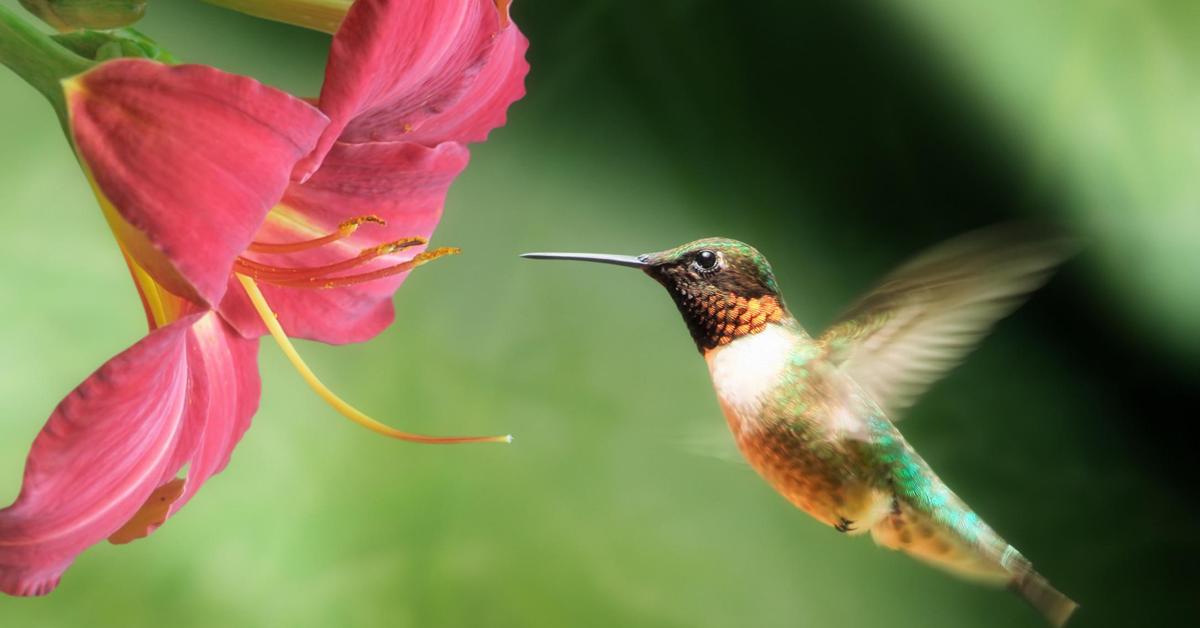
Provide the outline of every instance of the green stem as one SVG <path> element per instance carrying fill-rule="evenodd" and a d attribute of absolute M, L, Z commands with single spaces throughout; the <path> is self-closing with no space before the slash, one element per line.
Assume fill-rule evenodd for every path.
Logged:
<path fill-rule="evenodd" d="M 95 64 L 77 55 L 57 43 L 49 36 L 16 15 L 5 7 L 0 6 L 0 62 L 42 93 L 52 103 L 65 125 L 66 115 L 65 97 L 60 80 L 84 72 Z"/>

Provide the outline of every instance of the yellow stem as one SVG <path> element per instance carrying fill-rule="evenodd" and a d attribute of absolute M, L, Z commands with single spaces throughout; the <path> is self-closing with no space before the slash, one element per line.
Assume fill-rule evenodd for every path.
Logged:
<path fill-rule="evenodd" d="M 205 0 L 209 3 L 258 17 L 282 22 L 331 34 L 336 32 L 350 7 L 352 0 Z"/>
<path fill-rule="evenodd" d="M 372 431 L 393 438 L 406 441 L 431 444 L 451 444 L 481 442 L 496 442 L 511 443 L 512 435 L 479 437 L 435 437 L 402 432 L 377 421 L 346 402 L 325 386 L 310 369 L 299 355 L 280 325 L 254 280 L 246 275 L 235 274 L 259 315 L 284 354 L 306 382 L 323 400 L 348 419 Z"/>

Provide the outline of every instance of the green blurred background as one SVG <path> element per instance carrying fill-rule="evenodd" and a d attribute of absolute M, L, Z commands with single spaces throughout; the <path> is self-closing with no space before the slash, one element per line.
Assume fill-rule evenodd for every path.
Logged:
<path fill-rule="evenodd" d="M 864 3 L 522 0 L 513 14 L 532 42 L 529 91 L 452 189 L 436 244 L 463 246 L 466 253 L 417 271 L 397 295 L 398 324 L 370 344 L 336 348 L 301 343 L 310 363 L 335 389 L 378 417 L 406 429 L 448 434 L 514 432 L 513 446 L 424 447 L 387 441 L 344 422 L 316 400 L 269 342 L 262 347 L 263 407 L 229 466 L 176 518 L 149 538 L 121 548 L 103 544 L 85 552 L 48 599 L 0 598 L 0 625 L 7 626 L 884 626 L 898 627 L 1039 626 L 1041 621 L 1014 596 L 959 581 L 860 539 L 841 538 L 785 503 L 735 457 L 705 371 L 667 295 L 640 274 L 610 267 L 522 262 L 520 251 L 549 249 L 641 253 L 711 234 L 751 241 L 773 261 L 791 308 L 811 330 L 820 330 L 857 293 L 912 252 L 974 227 L 1026 216 L 1062 221 L 1088 238 L 1088 249 L 924 399 L 901 427 L 943 478 L 1082 607 L 1075 626 L 1194 625 L 1200 621 L 1200 544 L 1194 428 L 1200 365 L 1200 5 L 1190 2 L 884 0 Z M 16 496 L 27 447 L 57 401 L 97 366 L 144 334 L 143 315 L 125 268 L 49 109 L 34 90 L 0 70 L 0 492 L 0 504 Z M 140 27 L 184 60 L 214 64 L 306 95 L 318 91 L 328 37 L 190 2 L 155 2 Z"/>

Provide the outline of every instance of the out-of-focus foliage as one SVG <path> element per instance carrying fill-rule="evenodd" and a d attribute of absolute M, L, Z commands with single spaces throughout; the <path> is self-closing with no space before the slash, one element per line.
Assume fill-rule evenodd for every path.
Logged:
<path fill-rule="evenodd" d="M 1035 184 L 1063 195 L 1066 208 L 1093 242 L 1093 251 L 1109 288 L 1119 292 L 1122 305 L 1137 316 L 1145 332 L 1198 358 L 1200 347 L 1200 149 L 1200 4 L 1186 0 L 1042 2 L 1038 0 L 996 2 L 952 0 L 889 0 L 881 4 L 912 20 L 940 63 L 952 71 L 957 82 L 974 93 L 986 114 L 999 122 L 1023 160 L 1025 173 Z"/>
<path fill-rule="evenodd" d="M 415 272 L 397 299 L 398 324 L 370 345 L 336 348 L 302 345 L 313 367 L 346 397 L 396 426 L 429 432 L 515 433 L 514 445 L 449 448 L 404 446 L 344 425 L 311 397 L 272 347 L 263 347 L 264 406 L 228 468 L 178 517 L 144 541 L 87 551 L 51 598 L 0 601 L 0 624 L 158 626 L 738 626 L 1041 627 L 1040 619 L 1009 594 L 958 581 L 903 557 L 822 528 L 779 498 L 734 456 L 703 365 L 663 289 L 629 268 L 524 262 L 518 252 L 549 249 L 639 253 L 719 234 L 753 243 L 771 259 L 790 307 L 814 332 L 904 256 L 971 228 L 1008 219 L 1057 218 L 1091 233 L 1106 215 L 1144 227 L 1148 213 L 1122 212 L 1114 199 L 1088 219 L 1075 166 L 1048 157 L 1040 108 L 1004 104 L 1022 91 L 987 87 L 984 65 L 1009 82 L 1052 83 L 1037 62 L 970 61 L 961 48 L 999 46 L 982 34 L 956 35 L 931 18 L 935 5 L 657 0 L 649 2 L 518 0 L 513 17 L 532 40 L 529 90 L 452 189 L 434 245 L 462 245 L 465 253 Z M 1083 608 L 1071 626 L 1195 625 L 1200 547 L 1193 446 L 1183 435 L 1194 419 L 1196 375 L 1168 360 L 1177 345 L 1154 320 L 1183 320 L 1136 290 L 1183 293 L 1191 284 L 1150 276 L 1134 289 L 1109 278 L 1119 249 L 1097 240 L 913 408 L 901 428 L 948 483 Z M 97 365 L 144 334 L 144 320 L 126 271 L 44 99 L 6 72 L 0 74 L 0 211 L 7 234 L 0 258 L 0 502 L 15 496 L 28 443 L 61 396 Z M 211 63 L 306 95 L 319 89 L 327 37 L 194 3 L 157 2 L 138 26 L 184 60 Z M 996 23 L 1021 23 L 1052 46 L 1045 6 L 970 4 Z M 1175 8 L 1144 3 L 1180 34 L 1194 29 Z M 1116 22 L 1107 47 L 1131 45 Z M 1126 158 L 1096 148 L 1097 165 Z M 1196 123 L 1183 119 L 1171 132 L 1195 134 Z M 976 15 L 948 4 L 940 14 Z"/>

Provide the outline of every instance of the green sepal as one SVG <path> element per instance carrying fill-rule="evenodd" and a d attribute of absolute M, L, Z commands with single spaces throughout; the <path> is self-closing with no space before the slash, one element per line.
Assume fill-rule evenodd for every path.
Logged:
<path fill-rule="evenodd" d="M 81 30 L 51 36 L 56 42 L 82 57 L 99 62 L 117 58 L 143 58 L 174 65 L 179 62 L 177 58 L 141 32 L 131 28 L 101 31 L 95 30 Z"/>

